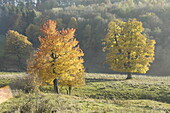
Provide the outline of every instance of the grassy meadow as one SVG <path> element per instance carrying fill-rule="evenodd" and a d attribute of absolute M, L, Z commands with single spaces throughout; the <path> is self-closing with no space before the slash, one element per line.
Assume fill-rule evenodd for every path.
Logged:
<path fill-rule="evenodd" d="M 86 76 L 86 86 L 78 88 L 73 88 L 72 95 L 67 95 L 66 87 L 60 87 L 60 95 L 55 94 L 53 90 L 53 86 L 49 85 L 40 87 L 40 91 L 35 92 L 29 91 L 30 87 L 25 73 L 5 73 L 1 72 L 0 75 L 0 86 L 9 85 L 13 92 L 14 98 L 11 99 L 5 102 L 0 105 L 0 111 L 3 113 L 170 113 L 170 77 L 158 77 L 139 75 L 133 75 L 133 79 L 129 80 L 125 80 L 126 75 L 111 74 L 107 74 L 87 73 Z"/>

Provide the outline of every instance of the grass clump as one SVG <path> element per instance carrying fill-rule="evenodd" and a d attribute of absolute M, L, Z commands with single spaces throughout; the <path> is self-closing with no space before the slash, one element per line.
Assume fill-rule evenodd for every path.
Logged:
<path fill-rule="evenodd" d="M 0 87 L 1 87 L 11 84 L 12 80 L 10 79 L 0 79 Z"/>

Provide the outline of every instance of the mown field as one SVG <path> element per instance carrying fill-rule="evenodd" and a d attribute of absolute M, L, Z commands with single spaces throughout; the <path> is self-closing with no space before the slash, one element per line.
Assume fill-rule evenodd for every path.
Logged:
<path fill-rule="evenodd" d="M 87 73 L 86 76 L 86 86 L 78 88 L 73 88 L 72 95 L 66 95 L 66 87 L 60 87 L 60 95 L 55 94 L 51 85 L 40 87 L 40 91 L 34 92 L 28 92 L 29 87 L 28 86 L 27 80 L 24 73 L 0 73 L 0 86 L 10 85 L 13 92 L 14 98 L 11 99 L 5 102 L 0 105 L 0 111 L 3 113 L 63 113 L 170 113 L 170 77 L 157 77 L 138 75 L 134 75 L 132 80 L 125 80 L 126 76 L 124 75 L 105 74 Z"/>

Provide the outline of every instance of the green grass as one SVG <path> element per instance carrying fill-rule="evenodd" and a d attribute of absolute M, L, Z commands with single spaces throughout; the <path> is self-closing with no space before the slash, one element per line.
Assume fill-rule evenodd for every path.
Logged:
<path fill-rule="evenodd" d="M 170 113 L 170 77 L 154 77 L 150 76 L 134 75 L 132 80 L 125 80 L 126 75 L 102 74 L 90 73 L 86 74 L 86 86 L 78 88 L 73 88 L 72 96 L 65 95 L 66 93 L 66 87 L 60 87 L 60 94 L 58 95 L 54 94 L 53 86 L 44 86 L 40 88 L 41 90 L 40 92 L 35 94 L 33 93 L 24 93 L 25 87 L 27 80 L 23 79 L 24 73 L 20 73 L 19 77 L 17 72 L 17 74 L 12 75 L 16 77 L 5 79 L 6 78 L 0 79 L 0 85 L 8 84 L 11 85 L 12 89 L 16 91 L 16 90 L 22 89 L 23 91 L 19 93 L 14 92 L 16 97 L 0 105 L 0 111 L 7 112 L 13 112 L 15 111 L 27 113 L 32 112 L 34 113 L 39 112 L 49 113 L 55 111 L 65 113 Z M 10 75 L 8 74 L 2 73 L 2 75 Z"/>
<path fill-rule="evenodd" d="M 6 112 L 13 112 L 15 111 L 27 113 L 33 112 L 34 113 L 40 113 L 44 112 L 45 113 L 49 113 L 53 111 L 56 111 L 60 113 L 109 113 L 152 113 L 169 112 L 170 110 L 170 105 L 165 103 L 158 102 L 149 100 L 113 100 L 95 99 L 78 97 L 74 96 L 62 95 L 51 94 L 51 93 L 46 94 L 42 93 L 38 94 L 37 93 L 35 94 L 31 94 L 22 96 L 22 97 L 11 99 L 11 100 L 4 103 L 0 106 L 0 111 L 5 113 Z"/>
<path fill-rule="evenodd" d="M 10 79 L 0 79 L 0 87 L 1 87 L 11 84 L 12 80 Z"/>
<path fill-rule="evenodd" d="M 0 72 L 0 79 L 13 79 L 24 78 L 26 74 L 23 72 Z"/>
<path fill-rule="evenodd" d="M 125 80 L 126 76 L 127 75 L 122 75 L 102 74 L 97 74 L 93 73 L 95 74 L 87 74 L 86 77 L 86 84 L 84 87 L 78 88 L 74 88 L 73 91 L 73 95 L 80 96 L 78 97 L 83 97 L 99 99 L 148 99 L 153 100 L 170 103 L 170 77 L 159 77 L 145 76 L 139 75 L 141 76 L 134 75 L 132 80 Z M 46 86 L 40 89 L 45 92 L 52 92 L 53 90 L 53 86 Z M 66 94 L 66 89 L 65 91 L 63 87 L 61 90 L 61 92 Z"/>

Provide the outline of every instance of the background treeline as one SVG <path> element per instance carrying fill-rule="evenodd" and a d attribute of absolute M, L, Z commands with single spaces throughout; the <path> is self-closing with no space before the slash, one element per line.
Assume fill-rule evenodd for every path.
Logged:
<path fill-rule="evenodd" d="M 80 46 L 83 50 L 85 54 L 84 58 L 85 62 L 86 72 L 113 72 L 109 70 L 107 65 L 103 63 L 105 59 L 105 55 L 102 51 L 102 45 L 101 43 L 106 34 L 108 22 L 114 19 L 121 19 L 126 21 L 130 18 L 137 18 L 137 20 L 142 21 L 145 30 L 143 33 L 151 39 L 153 39 L 157 41 L 156 47 L 155 60 L 148 74 L 159 75 L 169 75 L 170 71 L 169 69 L 170 63 L 169 57 L 170 57 L 169 45 L 170 41 L 170 1 L 166 0 L 0 0 L 0 54 L 0 59 L 1 63 L 0 66 L 1 70 L 10 70 L 12 71 L 17 70 L 15 66 L 15 56 L 8 55 L 5 49 L 5 36 L 8 30 L 14 30 L 18 32 L 23 35 L 27 36 L 29 41 L 32 42 L 33 46 L 35 49 L 39 46 L 39 42 L 37 38 L 41 33 L 39 32 L 41 26 L 46 20 L 51 19 L 57 22 L 57 27 L 60 31 L 63 28 L 76 28 L 76 39 L 80 41 Z"/>

